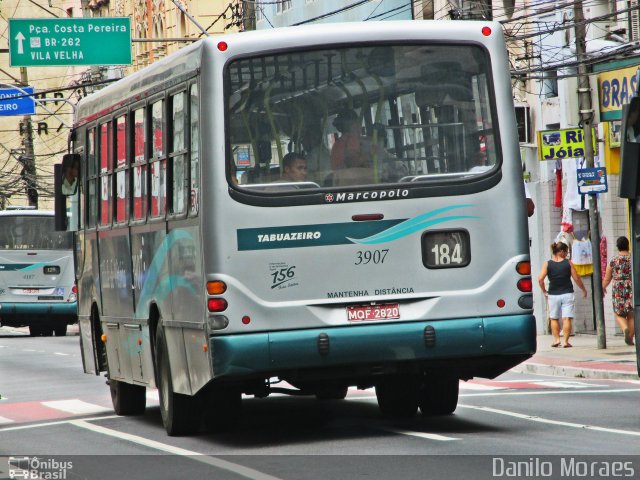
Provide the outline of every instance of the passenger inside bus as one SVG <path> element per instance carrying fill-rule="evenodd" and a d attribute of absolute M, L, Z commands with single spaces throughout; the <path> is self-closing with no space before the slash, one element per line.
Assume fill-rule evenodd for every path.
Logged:
<path fill-rule="evenodd" d="M 330 172 L 331 152 L 324 142 L 323 135 L 323 129 L 320 121 L 316 120 L 312 120 L 305 125 L 301 140 L 307 161 L 307 165 L 311 179 L 323 185 L 325 179 Z"/>
<path fill-rule="evenodd" d="M 362 134 L 361 120 L 356 112 L 352 110 L 343 110 L 336 118 L 333 122 L 334 127 L 342 134 L 335 142 L 331 151 L 331 168 L 334 170 L 345 168 L 363 167 L 367 164 L 369 159 L 364 144 Z"/>
<path fill-rule="evenodd" d="M 80 169 L 80 161 L 79 157 L 74 157 L 73 161 L 72 161 L 64 168 L 62 186 L 62 193 L 65 195 L 71 195 L 75 194 L 77 187 L 77 180 L 79 175 Z"/>
<path fill-rule="evenodd" d="M 283 158 L 283 174 L 279 182 L 304 182 L 307 178 L 307 160 L 302 154 L 294 152 L 289 152 Z"/>

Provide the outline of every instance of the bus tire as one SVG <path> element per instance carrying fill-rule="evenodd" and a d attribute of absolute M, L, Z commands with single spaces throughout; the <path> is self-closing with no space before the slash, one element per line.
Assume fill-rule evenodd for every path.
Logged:
<path fill-rule="evenodd" d="M 418 398 L 418 402 L 421 413 L 426 416 L 441 415 L 448 415 L 453 413 L 457 407 L 459 392 L 459 380 L 456 376 L 444 375 L 438 375 L 431 377 L 427 376 L 419 392 Z"/>
<path fill-rule="evenodd" d="M 198 398 L 174 392 L 172 383 L 167 345 L 163 328 L 158 326 L 156 336 L 156 362 L 155 362 L 158 385 L 160 408 L 163 424 L 169 436 L 177 436 L 195 434 L 199 429 L 201 417 Z"/>
<path fill-rule="evenodd" d="M 396 418 L 406 418 L 414 416 L 417 412 L 418 406 L 418 383 L 416 378 L 410 376 L 399 375 L 383 378 L 377 383 L 375 388 L 378 403 L 380 410 L 384 416 Z"/>
<path fill-rule="evenodd" d="M 212 433 L 217 433 L 234 429 L 240 421 L 242 414 L 242 396 L 240 390 L 229 386 L 214 385 L 209 387 L 203 392 L 205 396 L 204 421 L 205 431 Z"/>
<path fill-rule="evenodd" d="M 41 331 L 40 327 L 35 325 L 30 325 L 29 328 L 29 332 L 30 336 L 34 337 L 36 336 L 40 336 L 42 332 Z"/>
<path fill-rule="evenodd" d="M 66 336 L 67 330 L 67 324 L 59 324 L 54 327 L 54 332 L 56 337 L 62 336 Z"/>
<path fill-rule="evenodd" d="M 138 415 L 144 413 L 146 405 L 146 388 L 143 386 L 130 384 L 112 379 L 109 379 L 109 384 L 112 402 L 115 413 L 122 416 L 131 415 Z"/>

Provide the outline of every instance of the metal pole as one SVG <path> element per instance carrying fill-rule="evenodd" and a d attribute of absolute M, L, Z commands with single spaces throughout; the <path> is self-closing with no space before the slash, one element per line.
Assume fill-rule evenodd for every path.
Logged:
<path fill-rule="evenodd" d="M 25 153 L 22 160 L 23 168 L 23 176 L 26 186 L 26 193 L 28 200 L 30 206 L 38 207 L 38 200 L 37 181 L 35 163 L 35 158 L 33 142 L 33 132 L 31 119 L 31 115 L 24 115 L 23 120 L 25 125 L 24 134 L 24 145 Z M 28 79 L 27 70 L 24 66 L 20 68 L 21 76 L 21 81 L 23 85 L 28 85 Z"/>
<path fill-rule="evenodd" d="M 575 2 L 574 10 L 576 54 L 578 65 L 578 81 L 579 111 L 582 124 L 585 149 L 585 156 L 586 166 L 591 169 L 594 165 L 594 157 L 592 131 L 593 125 L 593 112 L 591 100 L 591 92 L 585 63 L 586 39 L 582 1 Z M 602 289 L 602 280 L 600 260 L 600 236 L 599 215 L 596 195 L 588 195 L 588 200 L 590 231 L 593 259 L 593 298 L 597 337 L 597 348 L 606 350 L 606 338 L 604 320 L 604 313 Z"/>

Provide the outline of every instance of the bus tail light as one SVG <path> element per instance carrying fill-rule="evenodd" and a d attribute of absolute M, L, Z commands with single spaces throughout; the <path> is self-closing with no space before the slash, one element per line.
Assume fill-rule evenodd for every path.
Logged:
<path fill-rule="evenodd" d="M 222 315 L 209 315 L 207 320 L 208 326 L 210 331 L 221 330 L 226 328 L 229 324 L 229 320 L 226 316 Z"/>
<path fill-rule="evenodd" d="M 222 281 L 211 281 L 207 282 L 207 293 L 210 295 L 219 295 L 225 293 L 225 292 L 227 288 L 226 284 Z"/>
<path fill-rule="evenodd" d="M 207 302 L 208 310 L 211 312 L 220 312 L 225 311 L 228 305 L 226 300 L 222 298 L 210 298 Z"/>
<path fill-rule="evenodd" d="M 526 277 L 519 280 L 517 284 L 517 287 L 520 291 L 525 292 L 532 292 L 532 280 L 530 277 Z"/>
<path fill-rule="evenodd" d="M 68 297 L 67 301 L 70 302 L 76 302 L 77 300 L 77 286 L 74 284 Z"/>
<path fill-rule="evenodd" d="M 519 262 L 516 266 L 516 270 L 520 275 L 524 275 L 527 276 L 531 275 L 531 266 L 530 261 L 521 261 L 523 262 Z"/>

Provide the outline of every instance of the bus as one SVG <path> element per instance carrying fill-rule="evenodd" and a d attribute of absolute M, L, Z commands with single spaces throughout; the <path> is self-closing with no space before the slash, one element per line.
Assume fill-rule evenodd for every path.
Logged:
<path fill-rule="evenodd" d="M 0 322 L 1 326 L 28 327 L 31 336 L 51 336 L 55 332 L 55 336 L 65 336 L 69 325 L 77 323 L 77 301 L 72 246 L 72 233 L 66 232 L 54 231 L 54 211 L 38 210 L 33 207 L 11 207 L 0 212 Z"/>
<path fill-rule="evenodd" d="M 81 100 L 77 107 L 70 158 L 81 158 L 80 180 L 67 226 L 78 234 L 76 264 L 82 356 L 86 373 L 106 372 L 116 414 L 139 414 L 145 410 L 145 389 L 158 388 L 163 425 L 171 436 L 229 427 L 240 418 L 243 395 L 263 397 L 275 392 L 315 395 L 319 399 L 343 399 L 351 388 L 375 388 L 380 411 L 386 416 L 446 415 L 456 410 L 460 380 L 497 376 L 535 354 L 536 342 L 525 196 L 506 48 L 500 24 L 489 22 L 407 22 L 352 23 L 284 28 L 205 38 Z M 305 176 L 291 179 L 288 160 L 295 160 Z"/>

